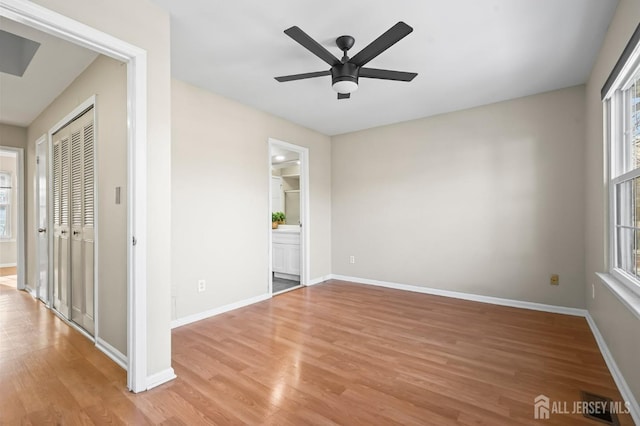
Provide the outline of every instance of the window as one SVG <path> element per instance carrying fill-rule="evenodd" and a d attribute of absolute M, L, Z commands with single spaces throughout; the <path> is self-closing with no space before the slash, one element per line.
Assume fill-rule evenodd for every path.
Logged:
<path fill-rule="evenodd" d="M 0 239 L 11 239 L 11 205 L 12 175 L 7 172 L 0 172 Z"/>
<path fill-rule="evenodd" d="M 640 295 L 640 45 L 640 26 L 639 26 L 602 90 L 604 106 L 605 132 L 608 140 L 610 165 L 609 190 L 609 208 L 610 274 Z"/>

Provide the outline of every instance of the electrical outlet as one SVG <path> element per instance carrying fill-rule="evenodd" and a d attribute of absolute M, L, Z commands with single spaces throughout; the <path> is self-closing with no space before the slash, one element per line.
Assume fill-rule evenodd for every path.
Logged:
<path fill-rule="evenodd" d="M 550 285 L 559 285 L 559 275 L 557 274 L 552 274 L 550 280 Z"/>
<path fill-rule="evenodd" d="M 350 264 L 355 264 L 355 256 L 350 256 L 349 261 Z"/>
<path fill-rule="evenodd" d="M 204 292 L 206 289 L 206 281 L 204 280 L 199 280 L 198 283 L 198 292 Z"/>

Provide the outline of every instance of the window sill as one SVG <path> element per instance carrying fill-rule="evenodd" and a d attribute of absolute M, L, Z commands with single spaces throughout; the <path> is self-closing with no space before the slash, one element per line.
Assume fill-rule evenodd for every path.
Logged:
<path fill-rule="evenodd" d="M 640 318 L 640 296 L 635 293 L 624 284 L 609 274 L 603 273 L 596 273 L 600 280 L 639 320 Z"/>

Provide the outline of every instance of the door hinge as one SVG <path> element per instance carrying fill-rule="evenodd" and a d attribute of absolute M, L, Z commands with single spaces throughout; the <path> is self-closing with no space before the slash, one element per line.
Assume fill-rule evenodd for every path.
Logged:
<path fill-rule="evenodd" d="M 137 243 L 137 240 L 135 236 L 132 237 L 132 243 L 134 247 Z"/>

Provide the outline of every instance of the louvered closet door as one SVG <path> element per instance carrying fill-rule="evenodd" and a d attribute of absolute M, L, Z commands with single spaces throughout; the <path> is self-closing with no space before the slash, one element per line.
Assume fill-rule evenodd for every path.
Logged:
<path fill-rule="evenodd" d="M 54 274 L 57 279 L 56 288 L 60 297 L 54 297 L 58 303 L 53 305 L 58 311 L 93 335 L 95 327 L 94 318 L 94 215 L 95 209 L 94 186 L 94 133 L 93 110 L 91 109 L 59 131 L 54 138 L 53 154 L 54 208 L 55 235 L 54 240 Z"/>
<path fill-rule="evenodd" d="M 53 212 L 54 226 L 53 275 L 53 307 L 64 316 L 69 318 L 69 287 L 70 283 L 69 276 L 69 266 L 70 262 L 69 253 L 69 176 L 69 135 L 65 132 L 59 132 L 54 135 L 52 167 L 53 173 Z"/>
<path fill-rule="evenodd" d="M 71 277 L 72 301 L 71 319 L 93 335 L 94 329 L 94 224 L 94 138 L 93 111 L 89 111 L 71 125 L 71 201 L 70 205 L 71 235 Z"/>

